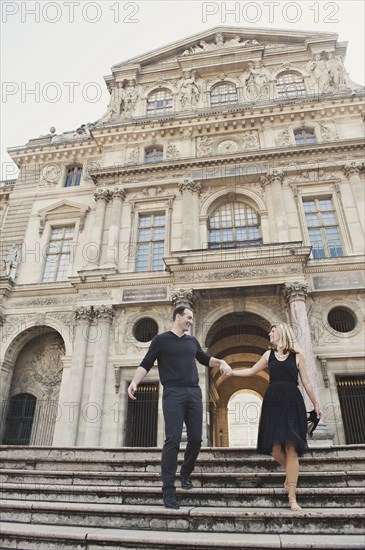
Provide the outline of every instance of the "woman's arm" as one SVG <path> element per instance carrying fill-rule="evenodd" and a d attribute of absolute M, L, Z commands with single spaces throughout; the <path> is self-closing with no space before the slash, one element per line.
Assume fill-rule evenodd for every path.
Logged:
<path fill-rule="evenodd" d="M 315 411 L 318 417 L 320 417 L 322 413 L 321 412 L 318 399 L 316 398 L 314 390 L 309 378 L 305 360 L 304 356 L 301 352 L 296 355 L 297 365 L 302 383 L 307 394 L 313 405 Z"/>
<path fill-rule="evenodd" d="M 227 373 L 228 376 L 232 376 L 247 377 L 255 374 L 262 370 L 268 366 L 268 361 L 270 353 L 270 350 L 267 350 L 262 356 L 258 362 L 250 368 L 240 369 L 239 370 L 235 369 L 230 372 Z"/>

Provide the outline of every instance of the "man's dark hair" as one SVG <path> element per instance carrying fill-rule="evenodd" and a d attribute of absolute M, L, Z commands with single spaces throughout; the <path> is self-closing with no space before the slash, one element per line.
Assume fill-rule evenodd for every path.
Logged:
<path fill-rule="evenodd" d="M 186 309 L 190 309 L 188 310 L 192 311 L 190 307 L 186 305 L 181 305 L 177 307 L 173 310 L 173 321 L 174 321 L 177 315 L 183 315 L 185 310 Z"/>

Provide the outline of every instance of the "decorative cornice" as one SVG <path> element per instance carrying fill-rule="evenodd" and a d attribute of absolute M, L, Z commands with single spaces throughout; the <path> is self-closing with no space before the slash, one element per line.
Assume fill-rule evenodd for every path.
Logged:
<path fill-rule="evenodd" d="M 117 165 L 103 167 L 99 169 L 90 170 L 90 175 L 96 185 L 101 185 L 111 183 L 120 183 L 121 181 L 118 176 L 126 178 L 131 175 L 138 175 L 147 173 L 156 174 L 157 178 L 159 173 L 169 172 L 173 173 L 177 168 L 190 170 L 216 167 L 242 164 L 242 166 L 246 166 L 248 162 L 255 164 L 262 162 L 270 163 L 281 160 L 283 161 L 291 157 L 295 157 L 295 162 L 300 165 L 301 158 L 319 156 L 322 158 L 328 154 L 342 153 L 350 150 L 363 149 L 363 144 L 362 140 L 349 140 L 351 143 L 325 143 L 306 146 L 297 147 L 271 148 L 263 149 L 255 151 L 246 151 L 231 155 L 218 156 L 212 157 L 193 157 L 171 161 L 166 161 L 153 164 L 145 164 L 130 166 Z M 329 167 L 328 163 L 323 166 Z"/>

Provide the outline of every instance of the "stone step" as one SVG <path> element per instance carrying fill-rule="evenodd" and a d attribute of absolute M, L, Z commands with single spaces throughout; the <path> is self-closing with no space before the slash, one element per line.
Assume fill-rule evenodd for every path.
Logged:
<path fill-rule="evenodd" d="M 169 532 L 158 530 L 143 532 L 139 530 L 61 526 L 56 525 L 18 524 L 2 522 L 0 526 L 0 542 L 2 548 L 25 548 L 29 550 L 133 550 L 185 550 L 190 547 L 196 550 L 206 550 L 210 549 L 219 550 L 252 550 L 281 549 L 306 550 L 310 548 L 320 550 L 364 550 L 364 539 L 362 535 L 345 535 L 281 534 L 269 535 L 261 534 L 205 532 Z"/>
<path fill-rule="evenodd" d="M 101 486 L 152 486 L 161 487 L 161 482 L 160 472 L 115 472 L 85 471 L 54 470 L 8 469 L 3 468 L 0 472 L 0 483 L 18 483 L 78 485 Z M 203 471 L 199 473 L 194 472 L 191 477 L 195 487 L 211 488 L 230 487 L 282 487 L 284 480 L 284 471 L 260 472 L 227 472 L 215 473 Z M 300 473 L 299 487 L 323 486 L 328 487 L 365 487 L 365 471 L 358 470 L 338 471 L 334 472 L 318 470 L 320 471 L 304 471 Z"/>
<path fill-rule="evenodd" d="M 96 503 L 134 505 L 146 505 L 157 506 L 162 504 L 162 493 L 160 487 L 129 487 L 70 485 L 59 485 L 3 483 L 1 487 L 1 500 L 5 505 L 7 501 L 63 502 L 80 503 Z M 178 487 L 177 492 L 179 503 L 184 506 L 237 507 L 286 507 L 288 497 L 282 488 L 219 488 L 194 488 L 188 491 L 184 491 Z M 297 498 L 301 505 L 307 508 L 330 507 L 335 508 L 344 507 L 349 508 L 365 506 L 365 489 L 357 487 L 345 488 L 311 487 L 297 489 Z"/>
<path fill-rule="evenodd" d="M 360 535 L 364 533 L 365 508 L 307 508 L 294 514 L 289 508 L 239 507 L 202 507 L 184 506 L 177 510 L 166 509 L 162 506 L 142 505 L 144 506 L 91 503 L 78 503 L 46 502 L 7 500 L 1 504 L 1 512 L 2 521 L 20 523 L 91 527 L 103 529 L 104 528 L 149 530 L 202 532 L 284 534 L 283 533 L 340 535 L 345 534 Z"/>
<path fill-rule="evenodd" d="M 111 461 L 115 459 L 123 461 L 132 459 L 147 460 L 159 460 L 161 456 L 161 448 L 157 447 L 133 447 L 109 448 L 99 448 L 73 447 L 67 448 L 61 447 L 14 446 L 0 445 L 0 460 L 4 460 L 8 457 L 12 460 L 17 459 L 22 460 L 25 458 L 28 460 L 65 460 L 86 463 L 90 461 L 93 462 L 100 460 L 101 463 Z M 364 461 L 365 449 L 365 445 L 339 445 L 327 446 L 313 445 L 310 441 L 311 451 L 315 457 L 335 457 L 338 459 L 343 458 L 358 457 Z M 257 453 L 255 447 L 202 447 L 199 457 L 203 460 L 211 458 L 228 459 L 257 458 Z M 309 452 L 305 457 L 312 456 Z"/>
<path fill-rule="evenodd" d="M 0 540 L 8 542 L 7 548 L 15 547 L 10 543 L 27 541 L 27 549 L 65 550 L 78 548 L 88 550 L 115 549 L 145 549 L 164 550 L 193 548 L 199 550 L 210 548 L 222 550 L 244 549 L 288 548 L 299 550 L 311 548 L 326 550 L 358 550 L 363 549 L 364 538 L 360 535 L 306 535 L 284 534 L 273 535 L 237 533 L 186 533 L 158 531 L 152 531 L 145 533 L 138 530 L 103 529 L 63 526 L 51 526 L 20 524 L 16 527 L 12 524 L 1 522 L 0 526 L 2 534 Z"/>
<path fill-rule="evenodd" d="M 134 457 L 115 457 L 111 459 L 106 459 L 90 457 L 86 460 L 74 456 L 70 457 L 66 456 L 52 457 L 35 457 L 17 458 L 7 457 L 0 460 L 2 469 L 12 469 L 17 468 L 35 470 L 55 470 L 59 469 L 73 471 L 128 472 L 160 472 L 161 466 L 161 456 L 147 456 L 142 458 Z M 199 456 L 194 472 L 251 472 L 276 471 L 280 468 L 273 458 L 257 456 L 236 458 L 214 457 Z M 306 456 L 300 459 L 301 471 L 315 471 L 319 470 L 330 471 L 357 470 L 364 470 L 364 457 L 360 455 L 353 456 L 350 461 L 344 457 L 337 457 L 337 455 L 321 456 Z M 182 454 L 179 458 L 179 465 L 183 461 Z"/>

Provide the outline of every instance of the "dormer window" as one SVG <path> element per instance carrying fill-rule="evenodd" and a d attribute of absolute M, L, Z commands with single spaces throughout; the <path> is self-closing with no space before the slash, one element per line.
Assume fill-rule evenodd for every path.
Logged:
<path fill-rule="evenodd" d="M 236 86 L 232 83 L 227 82 L 223 82 L 214 86 L 211 90 L 210 94 L 211 100 L 211 105 L 212 107 L 220 105 L 224 105 L 228 104 L 237 103 L 238 99 Z"/>
<path fill-rule="evenodd" d="M 292 72 L 286 72 L 280 74 L 277 78 L 276 83 L 277 95 L 279 99 L 295 99 L 306 95 L 306 90 L 304 81 L 302 76 L 300 73 Z"/>
<path fill-rule="evenodd" d="M 147 115 L 155 115 L 164 114 L 172 111 L 173 106 L 172 95 L 170 91 L 166 89 L 160 89 L 162 90 L 155 91 L 150 94 L 147 99 Z"/>

